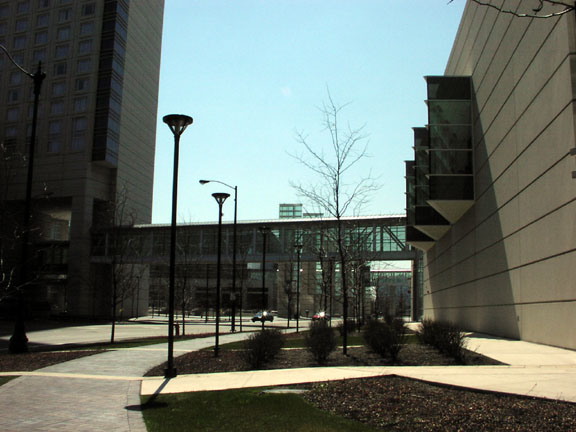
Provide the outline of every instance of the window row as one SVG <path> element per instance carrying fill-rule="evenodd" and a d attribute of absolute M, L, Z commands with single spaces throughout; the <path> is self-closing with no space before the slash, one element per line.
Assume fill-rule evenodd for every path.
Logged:
<path fill-rule="evenodd" d="M 70 0 L 52 0 L 37 0 L 37 9 L 45 9 L 55 5 L 72 5 L 74 1 Z M 19 15 L 27 14 L 31 12 L 31 0 L 24 0 L 16 3 L 16 14 Z M 95 2 L 86 3 L 81 5 L 81 16 L 87 16 L 94 15 L 96 8 Z M 7 18 L 11 15 L 10 4 L 2 4 L 0 7 L 0 18 Z M 70 19 L 70 16 L 72 8 L 67 8 L 59 9 L 59 17 Z"/>
<path fill-rule="evenodd" d="M 86 117 L 77 117 L 72 119 L 72 135 L 82 134 L 86 131 L 88 122 Z M 51 120 L 48 124 L 48 132 L 50 136 L 63 134 L 64 130 L 64 120 L 60 119 L 56 120 Z M 9 125 L 5 127 L 5 136 L 8 138 L 16 138 L 18 135 L 18 125 Z M 27 136 L 31 136 L 31 125 L 28 125 L 27 130 Z"/>
<path fill-rule="evenodd" d="M 24 93 L 21 88 L 14 88 L 8 90 L 7 95 L 7 103 L 15 103 L 21 101 L 23 97 Z M 57 82 L 52 84 L 51 93 L 52 96 L 57 97 L 65 96 L 67 91 L 67 82 Z M 74 82 L 74 86 L 73 90 L 76 92 L 81 92 L 88 91 L 90 87 L 90 78 L 77 78 Z M 34 97 L 33 96 L 32 90 L 30 90 L 30 98 Z"/>
<path fill-rule="evenodd" d="M 95 26 L 93 21 L 88 21 L 80 24 L 79 31 L 80 36 L 93 35 Z M 34 29 L 37 30 L 49 27 L 49 14 L 41 14 L 36 17 Z M 70 39 L 70 26 L 59 27 L 57 31 L 57 40 L 66 40 Z M 28 17 L 15 21 L 15 33 L 27 31 L 28 29 Z M 40 31 L 35 34 L 35 43 L 38 44 L 47 42 L 47 31 Z M 0 35 L 6 35 L 8 32 L 8 22 L 0 22 Z M 19 35 L 18 37 L 25 36 L 23 35 Z"/>
<path fill-rule="evenodd" d="M 82 54 L 91 53 L 93 46 L 92 38 L 78 41 L 78 53 Z M 27 35 L 20 35 L 13 38 L 12 48 L 15 50 L 25 49 L 27 44 Z M 63 27 L 58 29 L 56 38 L 58 42 L 64 42 L 70 40 L 70 27 Z M 48 43 L 48 30 L 35 33 L 34 40 L 35 45 L 42 45 Z M 55 51 L 55 55 L 61 57 L 65 57 L 69 55 L 70 48 L 69 44 L 64 44 L 56 47 Z"/>

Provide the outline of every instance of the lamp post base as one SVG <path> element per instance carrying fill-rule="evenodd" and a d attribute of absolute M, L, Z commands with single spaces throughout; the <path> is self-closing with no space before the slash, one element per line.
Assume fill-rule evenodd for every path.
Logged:
<path fill-rule="evenodd" d="M 28 352 L 28 339 L 26 335 L 24 323 L 20 320 L 18 320 L 15 325 L 13 334 L 9 341 L 9 349 L 10 353 L 15 354 L 24 353 Z"/>
<path fill-rule="evenodd" d="M 173 378 L 175 378 L 177 375 L 177 369 L 175 368 L 166 368 L 164 372 L 164 377 L 168 379 Z"/>

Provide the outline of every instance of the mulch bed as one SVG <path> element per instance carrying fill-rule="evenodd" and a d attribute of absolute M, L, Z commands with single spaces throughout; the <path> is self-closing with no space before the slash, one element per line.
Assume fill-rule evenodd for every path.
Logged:
<path fill-rule="evenodd" d="M 452 387 L 432 384 L 395 376 L 346 380 L 291 386 L 310 390 L 302 395 L 307 401 L 320 409 L 371 425 L 382 430 L 414 432 L 425 431 L 447 432 L 456 431 L 510 431 L 521 432 L 576 431 L 576 404 L 525 397 L 460 389 Z M 180 374 L 208 373 L 249 370 L 238 351 L 221 351 L 219 357 L 215 358 L 213 351 L 199 351 L 175 358 L 175 366 Z M 449 366 L 458 364 L 425 345 L 413 344 L 405 347 L 400 354 L 399 365 L 410 366 Z M 332 353 L 326 366 L 392 365 L 391 363 L 363 347 L 353 347 L 348 350 L 349 356 L 344 356 L 341 349 Z M 264 367 L 267 369 L 306 367 L 318 367 L 307 350 L 285 350 L 272 362 Z M 496 365 L 501 363 L 469 351 L 465 354 L 465 363 L 469 365 Z M 164 374 L 164 365 L 147 372 L 148 376 Z"/>
<path fill-rule="evenodd" d="M 533 432 L 576 431 L 576 404 L 483 392 L 479 392 L 429 384 L 401 377 L 389 376 L 384 377 L 329 382 L 310 385 L 310 391 L 303 394 L 304 398 L 318 408 L 389 431 L 433 431 L 437 432 L 468 431 L 522 431 Z"/>
<path fill-rule="evenodd" d="M 399 363 L 395 364 L 373 353 L 364 347 L 348 347 L 348 356 L 343 356 L 341 347 L 333 352 L 324 366 L 384 366 L 393 365 L 416 366 L 445 366 L 459 364 L 452 359 L 439 354 L 436 350 L 425 345 L 417 344 L 409 344 L 401 351 Z M 206 350 L 189 353 L 175 358 L 174 364 L 180 374 L 212 373 L 250 370 L 249 366 L 244 362 L 240 351 L 221 351 L 218 357 L 214 357 L 213 350 Z M 277 369 L 311 367 L 320 367 L 306 349 L 285 349 L 271 362 L 264 365 L 261 369 Z M 501 363 L 478 354 L 468 351 L 466 357 L 466 364 L 477 365 L 496 365 Z M 145 376 L 162 376 L 166 367 L 166 363 L 156 367 L 147 372 Z"/>
<path fill-rule="evenodd" d="M 67 351 L 45 352 L 33 352 L 17 354 L 4 353 L 0 354 L 0 372 L 27 371 L 32 371 L 60 363 L 96 354 L 103 352 L 103 350 L 93 350 L 89 351 Z"/>

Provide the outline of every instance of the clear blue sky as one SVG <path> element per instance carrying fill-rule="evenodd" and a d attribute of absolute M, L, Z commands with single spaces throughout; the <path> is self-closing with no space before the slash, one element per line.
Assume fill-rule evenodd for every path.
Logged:
<path fill-rule="evenodd" d="M 199 185 L 199 178 L 216 179 L 238 187 L 238 212 L 240 220 L 278 218 L 278 203 L 303 202 L 289 185 L 290 179 L 315 180 L 307 171 L 287 154 L 296 150 L 295 130 L 309 133 L 311 143 L 321 144 L 324 140 L 318 107 L 326 97 L 327 86 L 337 104 L 351 103 L 345 110 L 341 119 L 356 127 L 364 125 L 369 138 L 370 158 L 362 162 L 362 168 L 379 176 L 382 187 L 363 211 L 364 215 L 404 213 L 404 161 L 412 158 L 412 127 L 426 124 L 424 75 L 443 74 L 465 2 L 458 0 L 449 5 L 442 0 L 166 0 L 157 131 L 153 223 L 169 223 L 171 215 L 173 136 L 161 119 L 165 114 L 178 113 L 190 115 L 195 121 L 181 137 L 178 218 L 182 222 L 217 221 L 217 204 L 211 196 L 213 192 L 233 192 L 217 184 Z M 230 198 L 224 206 L 224 220 L 232 220 L 234 203 Z"/>

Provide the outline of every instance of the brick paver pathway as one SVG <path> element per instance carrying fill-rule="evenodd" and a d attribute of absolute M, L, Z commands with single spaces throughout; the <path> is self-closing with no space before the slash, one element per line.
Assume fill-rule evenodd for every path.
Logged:
<path fill-rule="evenodd" d="M 112 351 L 78 359 L 45 368 L 37 371 L 45 373 L 70 374 L 62 376 L 22 376 L 0 387 L 0 431 L 11 432 L 24 431 L 95 432 L 100 431 L 113 432 L 145 432 L 146 428 L 139 408 L 141 377 L 149 369 L 165 361 L 167 353 L 166 343 L 147 347 Z M 214 345 L 214 337 L 175 342 L 175 356 L 187 351 L 193 351 Z M 220 337 L 222 343 L 240 340 L 246 337 L 246 333 L 227 334 Z M 85 375 L 80 377 L 74 375 Z"/>

